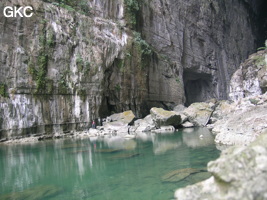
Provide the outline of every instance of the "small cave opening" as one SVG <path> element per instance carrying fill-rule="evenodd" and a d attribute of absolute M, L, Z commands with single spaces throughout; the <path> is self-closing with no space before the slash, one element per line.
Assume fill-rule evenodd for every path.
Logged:
<path fill-rule="evenodd" d="M 193 103 L 198 102 L 202 102 L 215 97 L 214 86 L 213 88 L 212 80 L 212 76 L 208 74 L 199 73 L 193 72 L 184 72 L 183 76 L 184 82 L 184 87 L 186 99 L 185 106 L 188 106 Z"/>

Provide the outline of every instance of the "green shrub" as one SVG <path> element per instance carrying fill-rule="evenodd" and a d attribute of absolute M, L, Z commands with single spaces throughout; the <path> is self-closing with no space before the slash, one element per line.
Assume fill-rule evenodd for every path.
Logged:
<path fill-rule="evenodd" d="M 4 84 L 0 83 L 0 96 L 4 97 L 8 97 L 7 88 L 6 84 Z"/>
<path fill-rule="evenodd" d="M 127 11 L 126 15 L 129 21 L 132 25 L 135 25 L 137 21 L 136 18 L 138 12 L 140 8 L 139 4 L 137 0 L 124 0 L 124 3 L 126 7 L 126 11 Z"/>
<path fill-rule="evenodd" d="M 146 41 L 141 38 L 141 34 L 137 32 L 134 32 L 134 41 L 138 44 L 140 45 L 141 49 L 141 53 L 144 55 L 151 55 L 152 53 L 151 47 L 150 46 Z"/>

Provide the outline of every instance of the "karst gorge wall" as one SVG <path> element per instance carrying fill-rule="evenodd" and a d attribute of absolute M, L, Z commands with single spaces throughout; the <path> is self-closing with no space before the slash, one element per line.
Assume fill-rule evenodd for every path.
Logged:
<path fill-rule="evenodd" d="M 94 118 L 105 117 L 113 112 L 119 112 L 131 109 L 137 117 L 144 117 L 152 106 L 162 107 L 170 109 L 177 104 L 188 104 L 198 101 L 204 101 L 211 98 L 227 99 L 230 78 L 241 62 L 263 42 L 262 30 L 264 26 L 259 19 L 265 3 L 260 0 L 256 1 L 234 0 L 191 0 L 187 1 L 177 0 L 146 0 L 142 1 L 134 0 L 97 0 L 83 1 L 78 10 L 68 5 L 34 0 L 11 0 L 0 2 L 0 100 L 0 138 L 21 136 L 32 134 L 48 134 L 67 133 L 73 130 L 83 130 L 88 128 L 88 122 Z M 3 16 L 3 8 L 8 5 L 15 6 L 32 6 L 35 14 L 30 18 L 7 18 Z"/>

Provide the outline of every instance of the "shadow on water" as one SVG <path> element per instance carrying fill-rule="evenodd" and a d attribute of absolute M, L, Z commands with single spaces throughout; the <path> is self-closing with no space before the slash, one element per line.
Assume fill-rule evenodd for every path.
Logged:
<path fill-rule="evenodd" d="M 43 142 L 32 145 L 0 146 L 0 195 L 0 199 L 15 199 L 19 196 L 23 196 L 27 199 L 48 199 L 52 200 L 59 199 L 88 199 L 92 200 L 121 199 L 133 200 L 140 199 L 169 199 L 173 196 L 175 189 L 191 184 L 209 177 L 211 175 L 204 170 L 209 161 L 215 159 L 219 156 L 219 151 L 215 148 L 213 137 L 207 129 L 186 129 L 170 134 L 137 133 L 136 139 L 126 139 L 118 137 L 109 137 L 99 138 L 93 141 L 89 139 L 65 140 L 58 140 L 51 142 Z"/>

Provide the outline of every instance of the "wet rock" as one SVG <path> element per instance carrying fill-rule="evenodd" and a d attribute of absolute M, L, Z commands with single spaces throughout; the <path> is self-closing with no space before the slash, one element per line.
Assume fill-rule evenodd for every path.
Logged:
<path fill-rule="evenodd" d="M 179 189 L 174 193 L 177 200 L 199 200 L 204 199 L 211 200 L 216 199 L 223 200 L 227 199 L 238 200 L 242 199 L 247 200 L 266 199 L 267 193 L 267 145 L 267 134 L 263 134 L 254 142 L 247 146 L 229 148 L 223 151 L 220 157 L 216 160 L 208 163 L 208 170 L 212 175 L 212 177 L 199 183 Z"/>
<path fill-rule="evenodd" d="M 95 152 L 98 153 L 116 153 L 122 151 L 122 149 L 96 149 Z"/>
<path fill-rule="evenodd" d="M 172 171 L 162 176 L 161 179 L 162 182 L 178 182 L 184 179 L 192 174 L 198 173 L 202 171 L 198 169 L 188 168 L 184 168 L 186 169 L 180 169 Z"/>
<path fill-rule="evenodd" d="M 181 116 L 177 114 L 173 111 L 168 111 L 161 108 L 152 107 L 150 111 L 153 121 L 158 129 L 159 128 L 162 126 L 166 126 L 170 125 L 176 127 L 180 125 L 182 121 L 181 120 Z"/>
<path fill-rule="evenodd" d="M 210 103 L 202 102 L 200 103 L 194 103 L 192 104 L 187 108 L 183 111 L 183 114 L 187 116 L 189 121 L 195 125 L 193 126 L 204 126 L 208 123 L 212 113 L 214 111 L 215 105 L 214 103 Z"/>
<path fill-rule="evenodd" d="M 138 153 L 124 153 L 126 154 L 121 154 L 114 156 L 111 157 L 111 159 L 118 160 L 123 159 L 127 159 L 139 156 L 141 155 Z"/>

